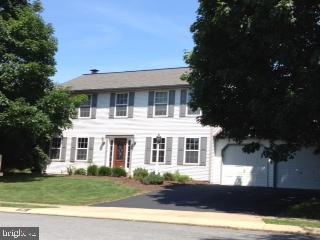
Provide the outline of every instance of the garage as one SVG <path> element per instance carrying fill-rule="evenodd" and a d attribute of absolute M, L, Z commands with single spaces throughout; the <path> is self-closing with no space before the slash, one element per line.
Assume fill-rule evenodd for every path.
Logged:
<path fill-rule="evenodd" d="M 315 189 L 320 189 L 320 155 L 314 155 L 312 149 L 304 149 L 296 153 L 295 158 L 286 162 L 280 162 L 277 167 L 276 174 L 276 186 L 280 188 L 292 188 Z"/>
<path fill-rule="evenodd" d="M 265 158 L 261 157 L 262 150 L 251 154 L 243 153 L 242 148 L 243 146 L 236 144 L 228 144 L 221 150 L 221 155 L 222 159 L 221 164 L 221 179 L 220 183 L 223 185 L 257 186 L 266 187 L 273 187 L 274 185 L 279 188 L 288 188 L 311 189 L 320 189 L 320 156 L 313 153 L 313 150 L 309 149 L 304 149 L 296 153 L 295 159 L 291 159 L 286 162 L 279 162 L 276 167 Z"/>
<path fill-rule="evenodd" d="M 268 163 L 268 160 L 264 158 L 261 158 L 261 151 L 256 152 L 251 154 L 243 153 L 241 145 L 229 144 L 222 151 L 222 164 L 221 185 L 229 185 L 252 186 L 262 186 L 267 187 L 269 182 L 270 174 L 270 165 L 272 169 L 272 165 Z"/>

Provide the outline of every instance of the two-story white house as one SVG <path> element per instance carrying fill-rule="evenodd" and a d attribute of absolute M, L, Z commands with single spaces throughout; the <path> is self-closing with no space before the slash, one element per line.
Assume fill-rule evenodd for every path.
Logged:
<path fill-rule="evenodd" d="M 197 121 L 200 111 L 193 111 L 188 106 L 190 92 L 188 84 L 180 79 L 182 74 L 186 72 L 189 68 L 169 68 L 161 69 L 105 73 L 98 73 L 94 71 L 90 74 L 86 74 L 65 83 L 75 93 L 83 93 L 89 95 L 89 101 L 81 106 L 78 111 L 78 118 L 73 120 L 73 128 L 64 131 L 62 137 L 54 138 L 51 145 L 50 156 L 53 162 L 48 166 L 47 173 L 65 173 L 68 166 L 72 165 L 78 168 L 82 167 L 86 168 L 90 164 L 125 168 L 130 175 L 136 168 L 141 167 L 161 173 L 179 171 L 180 173 L 188 175 L 194 179 L 208 181 L 215 184 L 276 187 L 313 188 L 320 188 L 320 162 L 318 156 L 313 155 L 311 150 L 304 150 L 298 153 L 294 160 L 278 164 L 276 168 L 270 159 L 261 159 L 261 152 L 246 154 L 242 152 L 241 146 L 224 139 L 216 139 L 220 129 L 201 125 Z M 269 144 L 262 141 L 261 144 Z"/>

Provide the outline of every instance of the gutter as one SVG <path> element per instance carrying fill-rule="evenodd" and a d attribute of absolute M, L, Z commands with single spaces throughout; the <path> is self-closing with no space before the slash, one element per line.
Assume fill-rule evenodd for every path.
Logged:
<path fill-rule="evenodd" d="M 71 92 L 76 93 L 91 93 L 108 92 L 127 91 L 132 91 L 137 90 L 135 91 L 152 90 L 166 89 L 170 90 L 171 89 L 184 88 L 182 89 L 191 87 L 188 85 L 190 84 L 179 84 L 175 85 L 170 85 L 150 86 L 144 86 L 128 87 L 110 88 L 106 88 L 86 89 L 71 89 L 73 88 L 69 85 L 65 85 L 64 87 L 69 87 Z"/>

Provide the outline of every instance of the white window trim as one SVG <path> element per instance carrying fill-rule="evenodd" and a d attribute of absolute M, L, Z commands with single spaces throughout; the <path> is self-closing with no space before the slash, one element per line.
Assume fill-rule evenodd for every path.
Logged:
<path fill-rule="evenodd" d="M 119 92 L 121 93 L 116 93 L 115 106 L 115 112 L 114 117 L 117 118 L 128 118 L 128 114 L 129 102 L 129 92 Z M 117 104 L 118 94 L 127 94 L 127 103 L 125 104 Z M 124 116 L 117 116 L 117 105 L 122 106 L 126 106 L 126 115 Z"/>
<path fill-rule="evenodd" d="M 200 157 L 201 141 L 200 143 L 201 138 L 199 137 L 185 137 L 184 142 L 184 154 L 183 161 L 184 159 L 183 163 L 184 165 L 199 166 L 200 164 Z M 198 163 L 187 163 L 186 160 L 186 152 L 189 151 L 196 151 L 194 150 L 187 150 L 186 147 L 187 138 L 191 138 L 198 139 L 199 143 L 198 156 Z"/>
<path fill-rule="evenodd" d="M 56 138 L 60 138 L 61 139 L 60 142 L 60 148 L 52 148 L 55 149 L 59 149 L 60 150 L 59 153 L 59 158 L 57 159 L 50 158 L 50 160 L 55 161 L 60 161 L 61 160 L 61 156 L 62 144 L 62 137 L 54 137 Z M 52 142 L 51 140 L 50 147 L 50 156 L 51 154 L 52 146 Z"/>
<path fill-rule="evenodd" d="M 200 116 L 201 114 L 201 108 L 198 114 L 191 114 L 187 113 L 190 111 L 188 110 L 192 110 L 189 106 L 188 101 L 188 97 L 191 91 L 192 90 L 187 90 L 187 94 L 186 99 L 187 97 L 186 102 L 186 116 L 191 117 Z"/>
<path fill-rule="evenodd" d="M 163 162 L 159 162 L 159 144 L 157 144 L 157 147 L 156 152 L 157 150 L 156 157 L 156 162 L 151 161 L 153 160 L 153 151 L 156 149 L 153 149 L 153 142 L 154 138 L 158 138 L 156 136 L 154 137 L 152 137 L 151 144 L 152 144 L 151 151 L 151 159 L 150 164 L 154 164 L 153 165 L 157 164 L 161 165 L 165 165 L 166 161 L 166 153 L 167 141 L 166 137 L 161 137 L 165 139 L 164 150 L 164 160 Z"/>
<path fill-rule="evenodd" d="M 87 117 L 82 117 L 80 116 L 81 106 L 78 108 L 78 118 L 83 119 L 90 119 L 91 118 L 92 110 L 92 101 L 93 95 L 91 94 L 87 94 L 87 96 L 90 96 L 90 105 L 89 116 Z"/>
<path fill-rule="evenodd" d="M 76 153 L 75 160 L 81 162 L 88 161 L 89 149 L 89 137 L 79 137 L 77 138 L 76 149 Z M 86 159 L 84 160 L 80 159 L 79 161 L 78 157 L 78 149 L 87 149 Z M 87 148 L 78 148 L 78 143 L 80 138 L 87 138 L 88 142 L 87 140 Z"/>
<path fill-rule="evenodd" d="M 157 118 L 168 117 L 169 113 L 168 114 L 169 108 L 169 91 L 155 91 L 154 94 L 154 100 L 153 113 L 153 117 Z M 156 104 L 155 100 L 156 96 L 156 93 L 163 93 L 166 92 L 167 94 L 167 100 L 166 107 L 167 105 L 166 111 L 166 115 L 155 115 Z M 159 103 L 158 105 L 160 105 Z"/>

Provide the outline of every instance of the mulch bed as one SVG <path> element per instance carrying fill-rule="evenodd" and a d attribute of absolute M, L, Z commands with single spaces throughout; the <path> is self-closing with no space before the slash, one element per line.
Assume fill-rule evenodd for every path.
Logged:
<path fill-rule="evenodd" d="M 147 185 L 143 184 L 139 181 L 126 177 L 119 177 L 99 176 L 89 176 L 73 175 L 72 178 L 86 178 L 103 179 L 111 181 L 129 187 L 134 188 L 140 191 L 145 192 L 159 191 L 168 188 L 180 186 L 184 185 L 186 184 L 181 184 L 173 182 L 165 182 L 161 185 Z M 199 181 L 193 181 L 187 184 L 190 185 L 199 185 L 208 184 L 207 182 Z"/>

